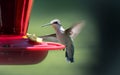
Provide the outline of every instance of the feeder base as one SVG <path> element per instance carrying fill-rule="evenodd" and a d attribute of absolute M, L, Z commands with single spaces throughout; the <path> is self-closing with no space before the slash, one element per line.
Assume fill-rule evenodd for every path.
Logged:
<path fill-rule="evenodd" d="M 44 60 L 47 55 L 49 50 L 61 50 L 65 48 L 65 46 L 61 44 L 52 42 L 48 42 L 34 43 L 29 42 L 29 39 L 27 38 L 23 38 L 23 36 L 0 36 L 0 65 L 23 65 L 32 64 L 36 64 Z"/>

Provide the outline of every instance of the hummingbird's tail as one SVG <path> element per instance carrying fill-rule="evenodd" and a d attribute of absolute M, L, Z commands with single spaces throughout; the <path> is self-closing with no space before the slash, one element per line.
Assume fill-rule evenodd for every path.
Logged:
<path fill-rule="evenodd" d="M 68 47 L 67 45 L 65 55 L 67 61 L 71 63 L 75 62 L 74 61 L 74 45 L 72 44 Z"/>
<path fill-rule="evenodd" d="M 65 52 L 65 56 L 67 61 L 71 63 L 75 62 L 74 61 L 74 58 L 70 58 L 69 59 L 68 54 L 69 53 Z"/>

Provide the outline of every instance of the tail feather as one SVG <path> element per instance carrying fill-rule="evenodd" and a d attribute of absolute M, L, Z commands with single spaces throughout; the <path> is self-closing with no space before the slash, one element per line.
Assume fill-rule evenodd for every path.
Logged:
<path fill-rule="evenodd" d="M 67 61 L 71 63 L 75 62 L 74 61 L 74 45 L 72 44 L 68 47 L 67 45 L 65 55 Z"/>
<path fill-rule="evenodd" d="M 66 60 L 71 63 L 75 62 L 74 61 L 74 58 L 69 58 L 67 55 L 68 55 L 66 51 L 66 55 L 65 56 L 66 56 Z"/>

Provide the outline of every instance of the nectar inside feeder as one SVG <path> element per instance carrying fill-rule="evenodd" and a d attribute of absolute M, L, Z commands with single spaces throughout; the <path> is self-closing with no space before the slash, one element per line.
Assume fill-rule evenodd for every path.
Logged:
<path fill-rule="evenodd" d="M 30 13 L 32 6 L 33 0 L 0 0 L 0 65 L 23 65 L 32 64 L 36 64 L 42 61 L 47 55 L 49 50 L 60 50 L 65 48 L 65 46 L 61 44 L 52 42 L 46 42 L 42 41 L 38 43 L 39 42 L 32 41 L 31 42 L 29 38 L 27 38 L 28 21 L 29 22 Z"/>

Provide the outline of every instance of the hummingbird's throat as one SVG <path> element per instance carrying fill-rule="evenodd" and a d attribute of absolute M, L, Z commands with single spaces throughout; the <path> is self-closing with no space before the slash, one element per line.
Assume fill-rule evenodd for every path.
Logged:
<path fill-rule="evenodd" d="M 60 32 L 63 33 L 64 33 L 65 29 L 61 26 L 60 28 Z"/>

